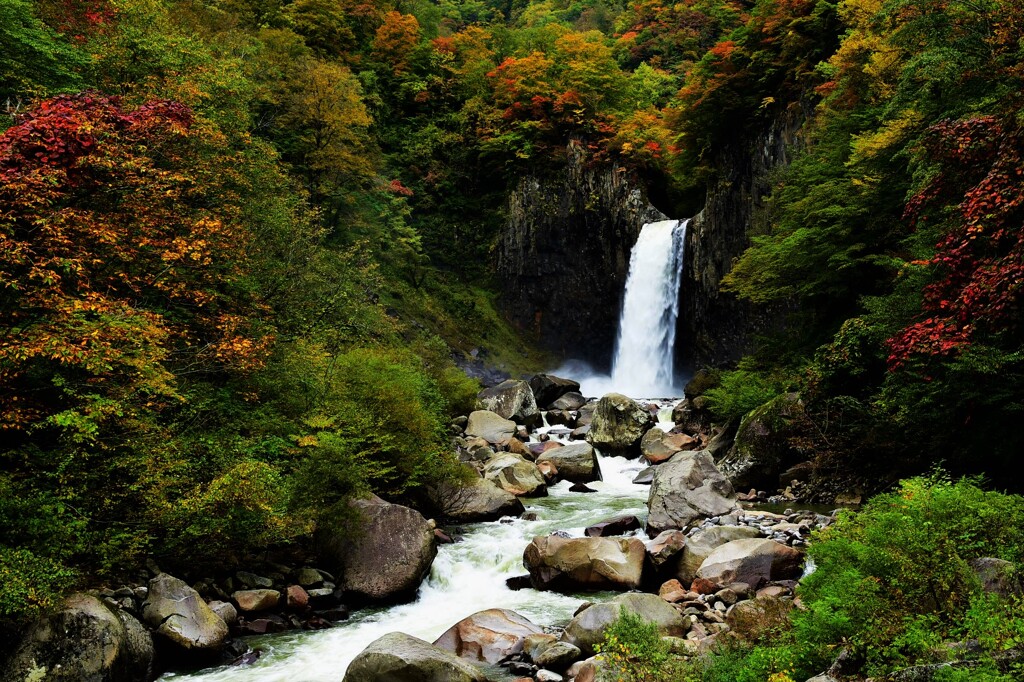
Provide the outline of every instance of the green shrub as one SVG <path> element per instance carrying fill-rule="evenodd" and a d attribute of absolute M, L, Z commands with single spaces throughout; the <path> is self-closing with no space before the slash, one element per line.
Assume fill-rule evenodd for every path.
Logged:
<path fill-rule="evenodd" d="M 75 578 L 74 572 L 61 564 L 51 559 L 39 556 L 26 549 L 14 549 L 0 546 L 0 622 L 9 619 L 15 621 L 23 620 L 52 609 L 58 604 L 64 592 L 70 588 Z"/>
<path fill-rule="evenodd" d="M 657 625 L 629 611 L 622 607 L 619 616 L 606 630 L 604 641 L 596 647 L 600 658 L 606 666 L 602 669 L 601 679 L 622 682 L 651 682 L 658 680 L 671 679 L 672 659 L 670 653 L 670 646 L 661 636 Z"/>
<path fill-rule="evenodd" d="M 758 369 L 752 358 L 748 357 L 743 359 L 735 370 L 722 372 L 719 377 L 719 384 L 715 387 L 707 390 L 704 394 L 713 413 L 723 420 L 738 419 L 776 397 L 784 391 L 785 383 L 781 378 Z"/>

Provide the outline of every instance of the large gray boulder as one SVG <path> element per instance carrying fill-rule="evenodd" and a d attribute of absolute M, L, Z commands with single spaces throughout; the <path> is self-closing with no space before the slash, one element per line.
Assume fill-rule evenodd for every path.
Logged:
<path fill-rule="evenodd" d="M 529 385 L 532 390 L 538 405 L 547 409 L 557 400 L 566 394 L 572 392 L 578 392 L 581 386 L 578 382 L 548 374 L 538 374 L 530 379 Z M 579 409 L 577 408 L 555 408 L 559 409 Z"/>
<path fill-rule="evenodd" d="M 708 556 L 717 548 L 727 543 L 735 540 L 761 538 L 762 534 L 758 529 L 747 526 L 715 526 L 708 528 L 702 529 L 685 539 L 681 556 L 677 567 L 676 576 L 682 582 L 688 584 L 695 578 L 699 569 Z"/>
<path fill-rule="evenodd" d="M 520 455 L 508 452 L 501 452 L 487 460 L 484 465 L 484 478 L 492 482 L 507 492 L 517 496 L 541 496 L 546 495 L 547 488 L 545 479 L 537 464 L 526 459 Z"/>
<path fill-rule="evenodd" d="M 716 467 L 711 457 L 704 451 L 694 452 L 680 452 L 656 468 L 648 500 L 649 513 L 647 531 L 651 538 L 668 529 L 684 529 L 694 521 L 703 518 L 727 514 L 739 509 L 732 486 L 729 481 Z"/>
<path fill-rule="evenodd" d="M 530 574 L 531 583 L 535 589 L 569 592 L 584 590 L 627 590 L 639 588 L 641 582 L 645 551 L 644 543 L 637 538 L 599 537 L 575 538 L 564 538 L 556 536 L 535 537 L 524 552 L 524 565 Z"/>
<path fill-rule="evenodd" d="M 561 396 L 549 405 L 547 409 L 562 411 L 575 411 L 580 410 L 588 401 L 580 392 L 572 391 Z"/>
<path fill-rule="evenodd" d="M 739 539 L 724 544 L 714 549 L 697 570 L 697 577 L 705 579 L 719 585 L 727 585 L 731 583 L 745 583 L 755 589 L 768 582 L 775 580 L 797 579 L 802 571 L 803 554 L 798 550 L 770 539 Z"/>
<path fill-rule="evenodd" d="M 403 633 L 396 632 L 387 634 L 374 641 L 351 662 L 343 678 L 343 682 L 486 682 L 486 676 L 472 664 L 451 653 L 422 640 Z"/>
<path fill-rule="evenodd" d="M 66 600 L 61 610 L 38 622 L 29 629 L 5 665 L 0 666 L 0 678 L 6 682 L 143 682 L 151 678 L 154 649 L 151 635 L 136 619 L 126 612 L 111 610 L 97 598 L 87 594 L 74 594 Z"/>
<path fill-rule="evenodd" d="M 492 444 L 501 445 L 507 444 L 516 432 L 517 428 L 515 422 L 504 418 L 490 411 L 484 410 L 476 410 L 469 415 L 465 432 L 467 437 L 479 437 Z"/>
<path fill-rule="evenodd" d="M 800 461 L 807 459 L 806 453 L 800 452 L 793 444 L 794 437 L 800 434 L 804 415 L 804 405 L 798 393 L 787 393 L 779 396 L 744 416 L 741 421 L 732 447 L 719 463 L 720 469 L 732 482 L 737 489 L 773 489 L 778 485 L 779 475 L 787 468 Z"/>
<path fill-rule="evenodd" d="M 503 489 L 491 480 L 481 478 L 474 473 L 475 477 L 464 485 L 442 484 L 431 490 L 430 496 L 433 503 L 444 517 L 454 522 L 459 523 L 496 520 L 504 516 L 520 516 L 525 510 L 523 503 L 513 494 Z"/>
<path fill-rule="evenodd" d="M 626 396 L 616 393 L 611 393 L 602 397 L 597 403 L 590 429 L 585 439 L 605 455 L 634 457 L 639 455 L 639 446 L 644 433 L 653 426 L 654 420 L 648 410 Z"/>
<path fill-rule="evenodd" d="M 511 655 L 523 651 L 525 637 L 544 633 L 541 628 L 514 611 L 494 608 L 478 612 L 461 620 L 440 636 L 433 644 L 442 649 L 453 653 L 464 659 L 494 664 Z"/>
<path fill-rule="evenodd" d="M 601 474 L 595 450 L 588 442 L 573 442 L 560 447 L 550 449 L 537 457 L 537 463 L 550 462 L 557 468 L 560 477 L 573 482 L 584 483 L 601 480 Z"/>
<path fill-rule="evenodd" d="M 529 384 L 525 381 L 509 379 L 493 387 L 482 390 L 478 395 L 478 406 L 485 410 L 493 412 L 504 418 L 529 426 L 539 425 L 541 421 L 541 415 Z"/>
<path fill-rule="evenodd" d="M 354 532 L 343 532 L 327 528 L 318 528 L 318 541 L 321 557 L 326 567 L 339 577 L 339 587 L 343 588 L 347 598 L 358 601 L 393 602 L 412 598 L 423 579 L 427 575 L 436 553 L 433 528 L 419 512 L 405 506 L 388 503 L 374 496 L 351 503 L 360 520 L 354 524 Z"/>
<path fill-rule="evenodd" d="M 672 606 L 656 595 L 645 593 L 628 593 L 617 596 L 610 601 L 591 605 L 575 616 L 565 629 L 561 639 L 576 646 L 587 656 L 595 654 L 595 645 L 603 642 L 607 628 L 620 617 L 621 609 L 638 616 L 645 620 L 656 624 L 662 636 L 680 637 L 688 631 L 690 622 L 686 619 Z"/>
<path fill-rule="evenodd" d="M 219 651 L 227 638 L 228 628 L 222 618 L 215 613 L 195 590 L 178 578 L 162 573 L 149 581 L 147 598 L 143 606 L 143 619 L 162 641 L 186 652 L 202 655 Z"/>

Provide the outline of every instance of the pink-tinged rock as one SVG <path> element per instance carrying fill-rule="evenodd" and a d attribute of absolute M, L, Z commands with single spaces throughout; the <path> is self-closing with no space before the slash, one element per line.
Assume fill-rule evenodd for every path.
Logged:
<path fill-rule="evenodd" d="M 262 611 L 276 607 L 280 600 L 281 595 L 278 591 L 270 589 L 255 589 L 251 590 L 243 590 L 237 591 L 232 594 L 232 598 L 238 606 L 239 610 L 246 612 Z"/>
<path fill-rule="evenodd" d="M 433 645 L 465 659 L 495 664 L 507 657 L 522 651 L 525 638 L 530 635 L 542 634 L 543 630 L 518 613 L 504 609 L 488 609 L 474 614 L 458 622 L 438 638 Z"/>
<path fill-rule="evenodd" d="M 288 609 L 298 611 L 304 610 L 308 607 L 309 596 L 305 589 L 298 585 L 292 585 L 287 588 L 286 595 L 286 604 Z"/>

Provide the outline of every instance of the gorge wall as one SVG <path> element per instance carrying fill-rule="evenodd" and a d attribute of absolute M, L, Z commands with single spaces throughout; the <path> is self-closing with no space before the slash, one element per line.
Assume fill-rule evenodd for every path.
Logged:
<path fill-rule="evenodd" d="M 608 369 L 614 349 L 623 288 L 628 271 L 630 252 L 644 223 L 667 218 L 649 203 L 645 192 L 623 167 L 612 164 L 592 165 L 584 146 L 572 142 L 568 147 L 565 169 L 555 176 L 524 178 L 510 195 L 505 229 L 499 238 L 495 254 L 501 305 L 507 317 L 542 347 L 563 357 L 584 359 L 600 369 Z"/>
<path fill-rule="evenodd" d="M 766 230 L 771 219 L 771 178 L 773 171 L 789 163 L 793 152 L 802 146 L 801 129 L 810 112 L 803 106 L 793 106 L 748 139 L 739 139 L 719 154 L 715 164 L 718 179 L 709 187 L 704 207 L 692 220 L 688 229 L 677 337 L 677 366 L 686 367 L 722 366 L 735 361 L 751 350 L 755 337 L 781 324 L 785 307 L 755 306 L 719 289 L 722 279 L 749 244 L 750 234 Z"/>

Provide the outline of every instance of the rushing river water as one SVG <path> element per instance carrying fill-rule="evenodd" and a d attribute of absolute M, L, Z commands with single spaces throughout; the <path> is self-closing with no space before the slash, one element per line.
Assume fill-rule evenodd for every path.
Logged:
<path fill-rule="evenodd" d="M 161 680 L 216 682 L 339 682 L 352 659 L 370 643 L 388 632 L 400 631 L 431 642 L 463 617 L 488 608 L 509 608 L 540 625 L 564 626 L 582 601 L 602 599 L 602 595 L 564 595 L 527 589 L 512 591 L 504 584 L 507 578 L 525 573 L 522 558 L 525 547 L 536 536 L 562 531 L 581 538 L 587 525 L 627 513 L 645 519 L 648 487 L 632 484 L 632 479 L 647 464 L 642 460 L 599 457 L 603 480 L 588 484 L 596 493 L 570 493 L 570 483 L 564 481 L 550 488 L 548 497 L 524 500 L 528 511 L 537 513 L 537 521 L 507 518 L 501 521 L 460 525 L 462 541 L 440 546 L 429 576 L 420 589 L 416 601 L 402 605 L 356 611 L 351 618 L 327 630 L 284 633 L 251 638 L 250 645 L 263 651 L 260 659 L 252 665 L 210 669 L 190 674 L 167 674 Z M 666 418 L 670 410 L 666 403 L 660 418 Z"/>

